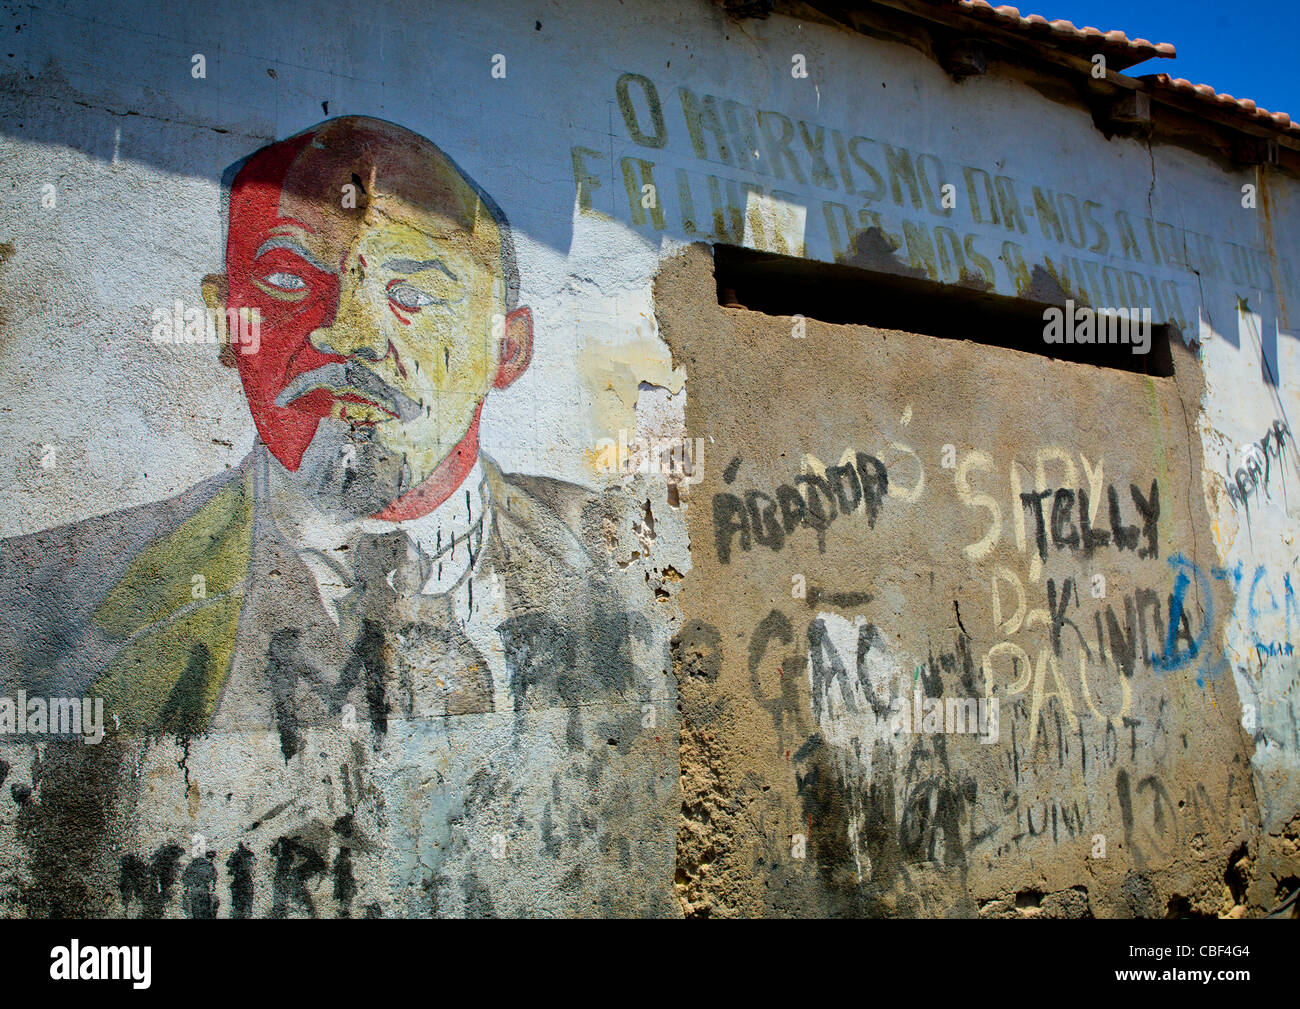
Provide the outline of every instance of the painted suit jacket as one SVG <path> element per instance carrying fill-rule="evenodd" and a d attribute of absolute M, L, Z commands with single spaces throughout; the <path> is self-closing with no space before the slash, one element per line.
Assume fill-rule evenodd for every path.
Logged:
<path fill-rule="evenodd" d="M 37 697 L 103 697 L 106 714 L 118 716 L 117 731 L 192 734 L 208 728 L 221 707 L 242 701 L 228 694 L 239 651 L 251 645 L 246 608 L 267 578 L 253 566 L 259 544 L 275 549 L 276 534 L 260 522 L 254 453 L 235 469 L 206 481 L 179 496 L 0 542 L 0 637 L 6 652 L 0 685 Z M 626 618 L 577 533 L 594 496 L 578 486 L 553 479 L 507 475 L 483 457 L 494 506 L 479 568 L 501 572 L 512 616 L 503 632 L 510 677 L 522 690 L 515 703 L 580 702 L 630 687 Z M 294 592 L 313 593 L 311 582 L 301 577 L 289 579 Z M 291 551 L 280 549 L 273 559 L 281 565 L 292 564 Z M 269 693 L 265 713 L 273 716 Z"/>
<path fill-rule="evenodd" d="M 492 503 L 476 570 L 500 573 L 507 617 L 497 628 L 513 710 L 496 711 L 473 660 L 442 627 L 380 627 L 390 641 L 432 640 L 436 689 L 416 701 L 410 683 L 369 655 L 342 647 L 305 567 L 269 522 L 257 447 L 243 464 L 176 497 L 0 542 L 0 694 L 51 697 L 103 697 L 107 736 L 101 744 L 0 740 L 0 779 L 11 777 L 14 845 L 0 844 L 0 911 L 36 915 L 202 915 L 669 913 L 657 893 L 670 893 L 676 754 L 641 729 L 652 688 L 631 660 L 632 636 L 644 636 L 645 621 L 622 605 L 607 572 L 584 546 L 600 527 L 600 501 L 589 491 L 560 481 L 504 474 L 484 456 Z M 522 868 L 533 875 L 565 869 L 571 878 L 553 906 L 535 904 L 534 889 L 513 884 Z M 654 863 L 644 891 L 633 893 L 625 884 L 638 856 Z M 95 880 L 119 878 L 118 894 L 97 893 Z M 339 724 L 349 706 L 360 724 Z"/>

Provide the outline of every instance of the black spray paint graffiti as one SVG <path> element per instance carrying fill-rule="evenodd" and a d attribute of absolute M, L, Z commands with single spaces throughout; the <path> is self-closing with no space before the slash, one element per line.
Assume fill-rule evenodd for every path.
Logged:
<path fill-rule="evenodd" d="M 133 855 L 127 855 L 121 861 L 119 887 L 123 905 L 129 908 L 133 901 L 138 900 L 141 906 L 140 918 L 159 918 L 171 899 L 172 891 L 176 881 L 179 862 L 185 851 L 177 844 L 165 844 L 158 848 L 148 863 Z"/>
<path fill-rule="evenodd" d="M 1287 438 L 1292 437 L 1288 426 L 1280 420 L 1275 420 L 1271 428 L 1259 441 L 1248 446 L 1243 456 L 1242 465 L 1237 468 L 1234 474 L 1229 471 L 1227 479 L 1229 500 L 1235 508 L 1244 509 L 1249 515 L 1249 495 L 1262 491 L 1266 497 L 1271 497 L 1268 488 L 1272 471 L 1272 460 L 1281 461 L 1283 447 Z"/>
<path fill-rule="evenodd" d="M 1131 680 L 1139 662 L 1154 667 L 1166 654 L 1175 655 L 1174 644 L 1184 640 L 1190 649 L 1195 641 L 1180 599 L 1171 592 L 1165 600 L 1155 589 L 1140 587 L 1092 613 L 1095 630 L 1095 643 L 1091 644 L 1077 624 L 1066 615 L 1068 607 L 1081 608 L 1084 601 L 1073 578 L 1067 576 L 1058 587 L 1054 578 L 1046 580 L 1052 651 L 1058 657 L 1062 657 L 1062 632 L 1067 626 L 1074 632 L 1089 661 L 1105 662 L 1108 656 L 1117 670 Z M 1178 628 L 1172 638 L 1167 634 L 1161 608 L 1168 604 L 1171 625 Z M 1116 606 L 1122 606 L 1123 618 L 1121 622 Z"/>
<path fill-rule="evenodd" d="M 1116 792 L 1126 845 L 1137 867 L 1142 870 L 1151 862 L 1170 858 L 1191 837 L 1232 838 L 1237 831 L 1233 820 L 1242 819 L 1240 800 L 1234 788 L 1237 771 L 1228 770 L 1222 803 L 1213 800 L 1203 781 L 1196 781 L 1195 787 L 1185 786 L 1181 800 L 1176 802 L 1163 781 L 1155 774 L 1145 775 L 1133 783 L 1127 771 L 1121 767 L 1116 773 Z"/>
<path fill-rule="evenodd" d="M 1040 558 L 1045 562 L 1048 556 L 1048 533 L 1055 549 L 1072 551 L 1090 558 L 1096 549 L 1112 545 L 1119 551 L 1136 550 L 1139 558 L 1158 557 L 1158 522 L 1160 511 L 1158 483 L 1153 479 L 1149 495 L 1145 497 L 1136 485 L 1130 485 L 1130 495 L 1143 527 L 1125 524 L 1117 490 L 1113 484 L 1108 487 L 1110 529 L 1093 528 L 1090 519 L 1091 510 L 1087 491 L 1063 489 L 1021 493 L 1020 498 L 1023 506 L 1035 522 L 1035 541 Z M 1050 515 L 1045 514 L 1045 501 L 1051 498 Z M 1077 506 L 1077 519 L 1072 516 Z M 1146 546 L 1138 545 L 1143 538 Z"/>
<path fill-rule="evenodd" d="M 887 469 L 880 460 L 858 451 L 854 465 L 827 466 L 825 475 L 801 474 L 775 489 L 775 497 L 758 490 L 750 490 L 742 496 L 726 492 L 713 495 L 713 516 L 717 552 L 720 563 L 729 564 L 733 539 L 747 552 L 754 542 L 779 552 L 788 536 L 801 526 L 813 529 L 817 532 L 819 551 L 825 552 L 825 532 L 836 518 L 862 509 L 869 527 L 873 528 L 888 489 Z M 734 460 L 723 475 L 728 484 L 734 479 L 740 460 Z"/>
<path fill-rule="evenodd" d="M 335 821 L 330 839 L 314 841 L 299 835 L 279 837 L 267 850 L 272 874 L 270 892 L 272 919 L 294 916 L 319 917 L 323 910 L 318 903 L 318 895 L 331 892 L 335 900 L 334 915 L 350 918 L 358 891 L 352 855 L 356 840 L 349 815 Z M 170 841 L 161 845 L 147 861 L 129 853 L 120 862 L 119 887 L 124 909 L 129 913 L 137 905 L 139 918 L 154 919 L 162 917 L 178 900 L 181 911 L 189 918 L 215 919 L 223 903 L 220 895 L 217 853 L 211 850 L 195 855 L 181 871 L 185 849 Z M 253 868 L 259 857 L 241 841 L 224 863 L 228 873 L 230 918 L 251 918 L 255 891 Z M 366 917 L 377 916 L 378 908 L 372 904 L 363 909 Z M 331 863 L 330 846 L 338 847 Z"/>
<path fill-rule="evenodd" d="M 526 613 L 506 619 L 496 627 L 518 716 L 517 727 L 523 731 L 525 714 L 534 708 L 564 705 L 576 712 L 588 698 L 629 690 L 635 682 L 630 641 L 650 642 L 652 630 L 644 614 L 594 604 L 590 612 L 563 623 L 546 614 Z M 376 742 L 388 732 L 389 717 L 413 717 L 413 690 L 389 666 L 386 641 L 394 634 L 379 622 L 367 619 L 349 660 L 333 683 L 302 655 L 299 629 L 287 628 L 273 632 L 268 648 L 266 670 L 273 688 L 274 714 L 286 763 L 301 751 L 303 728 L 309 724 L 299 708 L 299 692 L 304 687 L 322 703 L 312 705 L 312 711 L 325 711 L 328 724 L 336 724 L 354 690 L 361 687 L 368 722 Z M 492 711 L 491 679 L 483 677 L 446 696 L 448 715 Z M 404 640 L 430 640 L 449 646 L 454 640 L 448 631 L 408 621 L 394 635 Z"/>
<path fill-rule="evenodd" d="M 922 739 L 904 753 L 889 747 L 875 755 L 873 783 L 864 791 L 859 782 L 846 778 L 832 747 L 807 717 L 834 683 L 858 683 L 875 719 L 887 717 L 889 702 L 874 691 L 868 672 L 869 655 L 882 639 L 873 624 L 860 624 L 855 650 L 841 655 L 820 616 L 810 620 L 801 636 L 789 616 L 773 608 L 755 627 L 748 644 L 748 669 L 753 696 L 771 716 L 782 748 L 793 766 L 801 823 L 806 825 L 810 856 L 828 893 L 838 893 L 844 907 L 857 913 L 885 913 L 884 894 L 892 892 L 897 907 L 922 914 L 928 899 L 915 893 L 911 873 L 923 864 L 963 873 L 968 851 L 985 842 L 999 829 L 995 823 L 977 829 L 978 785 L 972 774 L 951 768 L 944 739 Z M 945 693 L 945 680 L 969 694 L 979 690 L 978 671 L 968 638 L 961 634 L 953 651 L 933 654 L 919 671 L 925 691 L 938 697 Z M 857 878 L 863 852 L 870 867 L 867 878 Z M 794 647 L 790 652 L 774 650 L 775 644 Z M 791 737 L 803 740 L 797 747 L 788 748 Z M 852 692 L 844 695 L 853 711 Z M 804 690 L 815 700 L 803 699 Z"/>

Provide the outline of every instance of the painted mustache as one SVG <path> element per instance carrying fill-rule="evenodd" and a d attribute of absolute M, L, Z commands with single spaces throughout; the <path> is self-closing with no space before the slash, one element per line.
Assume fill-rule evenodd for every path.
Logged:
<path fill-rule="evenodd" d="M 357 394 L 394 414 L 402 421 L 408 421 L 418 416 L 422 409 L 419 403 L 392 386 L 366 367 L 353 360 L 342 362 L 331 362 L 295 377 L 275 399 L 275 406 L 287 407 L 294 401 L 319 388 L 338 395 Z"/>

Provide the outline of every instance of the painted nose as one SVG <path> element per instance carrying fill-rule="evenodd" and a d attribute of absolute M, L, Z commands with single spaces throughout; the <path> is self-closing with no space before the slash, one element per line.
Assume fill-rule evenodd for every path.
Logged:
<path fill-rule="evenodd" d="M 344 357 L 354 357 L 375 361 L 385 356 L 388 348 L 387 337 L 382 334 L 382 328 L 368 309 L 364 296 L 364 268 L 355 263 L 348 267 L 340 279 L 338 298 L 332 315 L 310 334 L 310 341 L 315 348 L 325 354 Z"/>

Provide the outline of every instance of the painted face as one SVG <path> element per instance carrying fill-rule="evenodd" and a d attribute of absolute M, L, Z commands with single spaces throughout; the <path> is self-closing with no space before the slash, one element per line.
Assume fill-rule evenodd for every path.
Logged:
<path fill-rule="evenodd" d="M 273 455 L 324 495 L 344 494 L 343 511 L 371 515 L 422 483 L 476 427 L 481 404 L 499 372 L 505 302 L 499 227 L 470 185 L 433 144 L 401 128 L 374 120 L 344 118 L 266 149 L 244 167 L 232 186 L 227 264 L 227 305 L 261 312 L 260 351 L 236 359 L 258 433 Z"/>

